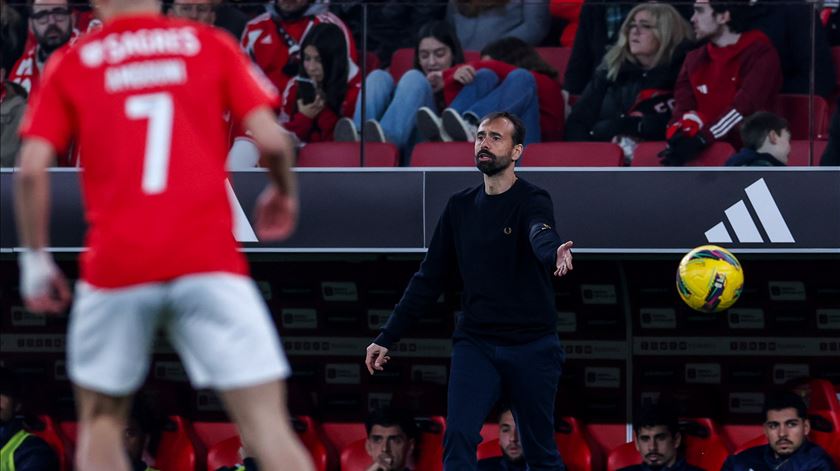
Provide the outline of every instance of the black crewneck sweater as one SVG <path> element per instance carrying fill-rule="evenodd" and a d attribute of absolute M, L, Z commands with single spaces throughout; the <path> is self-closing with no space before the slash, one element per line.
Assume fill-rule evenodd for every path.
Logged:
<path fill-rule="evenodd" d="M 457 321 L 455 335 L 466 334 L 500 345 L 522 344 L 556 332 L 555 296 L 551 278 L 556 266 L 556 249 L 562 242 L 555 230 L 553 205 L 548 192 L 518 178 L 510 189 L 498 195 L 486 195 L 483 185 L 460 192 L 451 197 L 437 225 L 425 258 L 409 283 L 405 293 L 374 343 L 390 349 L 419 318 L 431 308 L 442 292 L 447 275 L 458 268 L 463 280 L 462 315 Z"/>

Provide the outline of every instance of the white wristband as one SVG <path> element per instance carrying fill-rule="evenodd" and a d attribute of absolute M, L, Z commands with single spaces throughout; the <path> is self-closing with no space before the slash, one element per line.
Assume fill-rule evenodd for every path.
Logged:
<path fill-rule="evenodd" d="M 27 249 L 19 256 L 20 280 L 20 289 L 23 298 L 32 298 L 49 294 L 51 280 L 56 272 L 57 268 L 54 263 L 51 255 L 47 252 L 43 250 L 31 250 Z"/>

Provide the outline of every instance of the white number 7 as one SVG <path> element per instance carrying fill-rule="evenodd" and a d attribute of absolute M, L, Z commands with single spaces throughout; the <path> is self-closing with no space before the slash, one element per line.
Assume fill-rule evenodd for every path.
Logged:
<path fill-rule="evenodd" d="M 148 128 L 146 137 L 142 184 L 142 190 L 147 194 L 157 194 L 162 192 L 166 189 L 171 144 L 174 108 L 172 98 L 169 93 L 154 93 L 156 94 L 138 95 L 127 98 L 125 106 L 125 111 L 128 118 L 137 120 L 142 119 L 148 119 Z"/>

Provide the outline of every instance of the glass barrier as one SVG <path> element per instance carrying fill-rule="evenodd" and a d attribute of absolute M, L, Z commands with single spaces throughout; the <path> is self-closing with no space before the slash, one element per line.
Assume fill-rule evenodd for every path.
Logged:
<path fill-rule="evenodd" d="M 480 119 L 491 112 L 508 111 L 521 119 L 524 127 L 522 166 L 596 166 L 723 165 L 737 152 L 739 163 L 799 166 L 818 165 L 827 149 L 832 112 L 837 108 L 840 59 L 837 7 L 817 2 L 716 2 L 716 7 L 691 2 L 513 1 L 391 2 L 282 0 L 262 2 L 172 0 L 163 3 L 167 14 L 210 23 L 230 32 L 280 92 L 279 118 L 301 141 L 301 166 L 473 166 L 473 140 Z M 11 81 L 30 91 L 48 51 L 102 26 L 94 11 L 84 1 L 41 3 L 31 8 L 18 0 L 4 5 L 3 67 Z M 254 147 L 233 139 L 233 167 L 254 165 L 258 160 Z M 741 152 L 741 148 L 772 150 L 777 156 L 769 160 L 764 152 Z M 714 20 L 728 14 L 726 25 Z"/>

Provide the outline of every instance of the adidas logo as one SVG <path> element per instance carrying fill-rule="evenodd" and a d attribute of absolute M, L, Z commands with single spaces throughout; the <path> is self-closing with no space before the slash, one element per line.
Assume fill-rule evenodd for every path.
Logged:
<path fill-rule="evenodd" d="M 771 243 L 794 243 L 795 241 L 769 190 L 765 181 L 762 178 L 745 188 L 750 203 L 757 217 Z M 726 217 L 739 243 L 761 243 L 765 242 L 760 233 L 757 226 L 744 201 L 740 200 L 725 210 Z M 725 224 L 723 220 L 704 233 L 709 243 L 729 243 L 734 242 Z"/>
<path fill-rule="evenodd" d="M 253 228 L 250 223 L 246 214 L 238 200 L 236 195 L 229 180 L 225 180 L 225 184 L 233 218 L 233 231 L 236 242 L 258 242 L 258 239 Z"/>
<path fill-rule="evenodd" d="M 707 85 L 703 84 L 696 87 L 699 92 L 705 95 L 706 94 L 708 94 L 708 89 Z"/>

